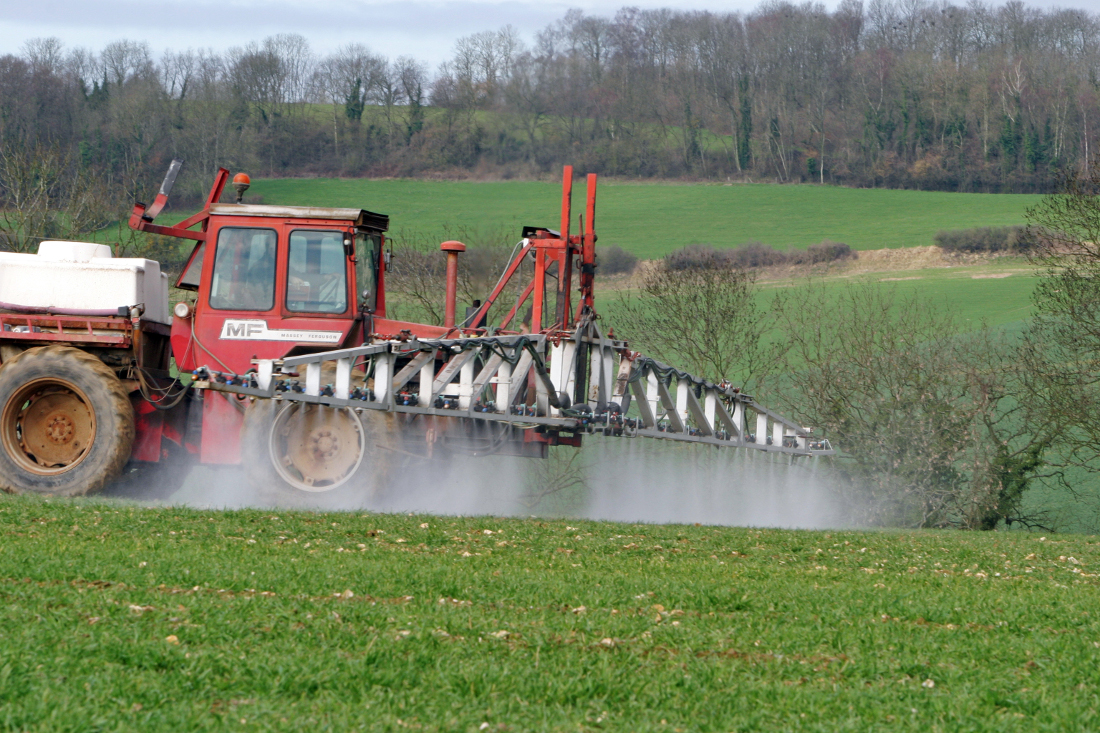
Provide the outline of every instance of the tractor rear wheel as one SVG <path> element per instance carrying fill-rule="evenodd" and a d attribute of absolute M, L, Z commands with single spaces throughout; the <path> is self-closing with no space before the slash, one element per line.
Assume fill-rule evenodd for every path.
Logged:
<path fill-rule="evenodd" d="M 34 493 L 56 496 L 78 496 L 97 492 L 119 473 L 129 458 L 134 437 L 134 415 L 127 392 L 114 372 L 95 356 L 72 347 L 48 346 L 29 349 L 19 354 L 0 369 L 0 490 L 15 493 Z"/>
<path fill-rule="evenodd" d="M 261 500 L 283 506 L 320 507 L 334 508 L 360 506 L 375 493 L 386 477 L 388 456 L 383 446 L 386 440 L 385 416 L 370 413 L 358 414 L 353 410 L 303 403 L 281 403 L 269 400 L 256 400 L 246 410 L 242 435 L 242 460 L 252 485 Z"/>

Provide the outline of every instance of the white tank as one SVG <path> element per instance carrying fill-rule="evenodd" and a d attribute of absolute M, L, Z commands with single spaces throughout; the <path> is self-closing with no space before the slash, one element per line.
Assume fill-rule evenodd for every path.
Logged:
<path fill-rule="evenodd" d="M 107 245 L 86 242 L 42 241 L 37 254 L 25 254 L 0 252 L 0 308 L 29 308 L 46 311 L 50 309 L 107 313 L 114 314 L 122 306 L 144 305 L 143 318 L 167 325 L 172 321 L 168 305 L 168 280 L 156 261 L 140 258 L 113 258 Z"/>

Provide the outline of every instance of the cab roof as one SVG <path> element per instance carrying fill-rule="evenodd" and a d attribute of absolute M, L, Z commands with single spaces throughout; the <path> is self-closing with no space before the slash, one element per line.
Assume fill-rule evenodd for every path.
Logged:
<path fill-rule="evenodd" d="M 239 204 L 211 204 L 210 215 L 227 216 L 244 216 L 282 218 L 328 219 L 351 223 L 356 226 L 361 226 L 380 231 L 387 231 L 389 216 L 361 209 L 340 208 Z"/>

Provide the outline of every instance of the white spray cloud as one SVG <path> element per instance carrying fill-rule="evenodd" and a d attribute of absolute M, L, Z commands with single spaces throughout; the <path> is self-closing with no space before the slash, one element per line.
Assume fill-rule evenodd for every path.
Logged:
<path fill-rule="evenodd" d="M 558 461 L 561 470 L 573 470 L 575 481 L 563 481 L 568 498 L 552 494 L 536 499 L 538 484 L 547 480 L 547 464 L 536 459 L 497 456 L 481 457 L 455 456 L 444 460 L 399 462 L 391 468 L 387 482 L 371 491 L 356 489 L 304 496 L 293 502 L 296 508 L 461 515 L 523 516 L 562 513 L 571 516 L 615 521 L 807 528 L 837 527 L 846 524 L 837 495 L 829 486 L 829 472 L 820 466 L 821 459 L 664 441 L 588 436 L 582 453 L 571 468 Z M 253 489 L 242 469 L 201 467 L 195 468 L 182 489 L 170 498 L 172 503 L 213 509 L 271 506 L 271 499 Z"/>
<path fill-rule="evenodd" d="M 821 459 L 748 450 L 640 439 L 596 438 L 589 449 L 587 482 L 590 488 L 586 516 L 595 519 L 665 523 L 698 523 L 718 525 L 805 528 L 833 527 L 843 524 L 840 506 L 818 466 Z"/>

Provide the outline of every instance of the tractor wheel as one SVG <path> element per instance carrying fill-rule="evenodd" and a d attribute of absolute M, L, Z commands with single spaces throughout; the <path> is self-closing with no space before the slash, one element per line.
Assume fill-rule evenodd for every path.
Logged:
<path fill-rule="evenodd" d="M 0 490 L 15 493 L 35 493 L 54 496 L 76 496 L 94 493 L 118 475 L 130 456 L 134 433 L 134 415 L 127 392 L 114 372 L 93 355 L 72 347 L 48 346 L 26 350 L 8 362 L 0 372 Z"/>
<path fill-rule="evenodd" d="M 362 506 L 385 481 L 389 459 L 388 452 L 382 447 L 387 439 L 387 416 L 367 412 L 358 415 L 354 410 L 301 403 L 284 403 L 268 400 L 255 400 L 246 411 L 241 441 L 242 461 L 260 501 L 284 506 L 330 508 Z"/>

